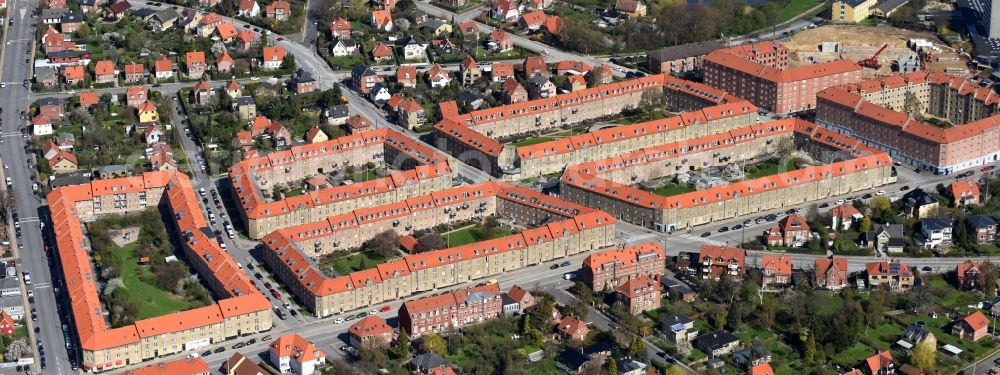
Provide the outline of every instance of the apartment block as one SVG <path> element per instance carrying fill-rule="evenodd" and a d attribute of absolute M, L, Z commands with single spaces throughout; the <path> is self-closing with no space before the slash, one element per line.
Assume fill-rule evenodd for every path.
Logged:
<path fill-rule="evenodd" d="M 887 155 L 843 136 L 798 119 L 787 119 L 751 126 L 721 134 L 658 146 L 594 162 L 569 166 L 562 178 L 562 195 L 565 199 L 606 211 L 624 221 L 661 231 L 669 231 L 822 199 L 888 184 L 895 181 L 891 162 Z M 809 167 L 764 177 L 672 196 L 662 196 L 629 185 L 710 166 L 718 166 L 769 154 L 780 141 L 791 137 L 804 149 L 829 150 L 838 155 L 850 155 L 849 159 L 826 165 Z"/>
<path fill-rule="evenodd" d="M 396 132 L 386 129 L 378 129 L 321 142 L 296 146 L 286 151 L 273 152 L 263 156 L 247 158 L 232 166 L 229 171 L 235 193 L 241 207 L 240 212 L 247 224 L 249 237 L 258 239 L 275 230 L 301 224 L 323 220 L 329 217 L 367 207 L 387 204 L 445 189 L 452 185 L 452 173 L 445 158 L 434 150 L 421 145 Z M 363 168 L 369 163 L 394 170 L 388 176 L 366 181 L 334 186 L 289 198 L 273 201 L 265 197 L 264 192 L 278 186 L 297 183 L 313 177 L 343 172 L 349 166 Z"/>
<path fill-rule="evenodd" d="M 443 120 L 435 125 L 435 136 L 438 147 L 450 154 L 495 176 L 513 180 L 562 171 L 566 159 L 574 156 L 592 160 L 600 153 L 613 152 L 629 145 L 664 137 L 663 133 L 676 129 L 668 126 L 695 125 L 705 126 L 705 122 L 738 122 L 747 125 L 758 109 L 748 102 L 741 102 L 736 97 L 703 85 L 658 74 L 618 83 L 608 84 L 542 99 L 514 103 L 504 106 L 459 114 L 457 105 L 453 102 L 440 104 Z M 713 103 L 724 103 L 729 105 L 699 113 L 651 123 L 601 130 L 567 138 L 564 143 L 549 142 L 524 148 L 501 144 L 500 139 L 553 129 L 603 117 L 618 115 L 624 110 L 634 108 L 644 95 L 667 95 L 668 101 L 679 106 L 691 108 Z M 525 160 L 546 157 L 551 153 L 554 157 L 530 161 Z"/>
<path fill-rule="evenodd" d="M 467 325 L 499 317 L 502 312 L 502 295 L 498 283 L 494 283 L 407 301 L 399 309 L 398 315 L 400 328 L 406 330 L 411 337 L 418 337 L 427 333 L 439 333 L 459 329 Z"/>
<path fill-rule="evenodd" d="M 941 73 L 918 72 L 897 74 L 856 84 L 828 88 L 817 94 L 816 120 L 818 124 L 859 140 L 870 146 L 883 150 L 895 160 L 925 170 L 943 174 L 993 163 L 1000 157 L 1000 114 L 996 114 L 1000 96 L 990 89 L 969 81 L 962 77 Z M 916 119 L 903 110 L 909 97 L 910 105 L 922 113 L 946 120 L 955 126 L 941 127 Z"/>
<path fill-rule="evenodd" d="M 173 354 L 196 350 L 244 335 L 267 331 L 272 327 L 270 304 L 230 256 L 215 240 L 200 209 L 197 196 L 187 176 L 177 171 L 145 172 L 140 176 L 99 180 L 90 183 L 56 188 L 47 197 L 51 213 L 53 231 L 56 235 L 56 251 L 72 308 L 73 327 L 79 340 L 83 369 L 94 372 L 102 372 Z M 172 214 L 188 262 L 220 300 L 212 305 L 138 321 L 131 325 L 111 329 L 106 321 L 87 248 L 83 224 L 106 215 L 137 212 L 163 204 Z"/>
<path fill-rule="evenodd" d="M 704 82 L 708 85 L 748 100 L 763 108 L 779 113 L 797 112 L 816 108 L 816 94 L 824 89 L 833 86 L 860 82 L 862 78 L 862 68 L 853 61 L 841 60 L 789 68 L 790 50 L 782 44 L 775 42 L 762 42 L 715 50 L 704 57 L 702 65 Z"/>
<path fill-rule="evenodd" d="M 592 254 L 583 261 L 583 280 L 591 286 L 595 292 L 611 290 L 630 280 L 645 277 L 657 278 L 665 273 L 665 251 L 656 241 L 643 244 L 616 249 L 607 250 Z"/>
<path fill-rule="evenodd" d="M 495 182 L 467 186 L 461 186 L 395 203 L 357 210 L 318 222 L 295 226 L 272 232 L 265 236 L 263 258 L 281 282 L 319 318 L 406 297 L 412 294 L 460 284 L 583 252 L 595 251 L 613 245 L 615 219 L 606 213 L 523 188 Z M 495 215 L 517 221 L 521 225 L 531 228 L 512 235 L 491 240 L 411 255 L 364 270 L 334 277 L 325 276 L 313 261 L 314 256 L 332 251 L 355 248 L 382 231 L 391 229 L 400 234 L 408 234 L 449 222 L 475 219 Z"/>

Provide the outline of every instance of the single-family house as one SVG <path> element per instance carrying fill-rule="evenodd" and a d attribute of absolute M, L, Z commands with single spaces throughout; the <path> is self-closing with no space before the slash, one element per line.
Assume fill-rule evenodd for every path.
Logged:
<path fill-rule="evenodd" d="M 986 215 L 971 215 L 966 218 L 966 223 L 968 236 L 975 244 L 986 244 L 991 243 L 996 239 L 997 225 L 997 217 Z"/>
<path fill-rule="evenodd" d="M 849 283 L 849 275 L 847 263 L 847 259 L 834 257 L 832 258 L 820 258 L 815 260 L 814 273 L 816 287 L 836 291 L 847 287 Z"/>
<path fill-rule="evenodd" d="M 402 65 L 397 68 L 395 76 L 398 84 L 403 87 L 416 87 L 417 83 L 417 72 L 415 67 L 407 65 Z"/>
<path fill-rule="evenodd" d="M 291 17 L 291 6 L 289 2 L 282 0 L 277 0 L 267 5 L 265 9 L 266 17 L 273 20 L 278 21 L 282 21 L 286 20 Z"/>
<path fill-rule="evenodd" d="M 952 326 L 952 334 L 962 340 L 975 341 L 987 336 L 990 320 L 979 310 L 975 310 L 954 322 Z"/>
<path fill-rule="evenodd" d="M 952 242 L 953 222 L 951 218 L 947 217 L 930 217 L 921 221 L 920 225 L 921 229 L 921 233 L 924 237 L 923 247 L 927 249 L 938 249 L 949 246 Z"/>
<path fill-rule="evenodd" d="M 287 53 L 284 48 L 279 46 L 275 46 L 273 47 L 264 47 L 263 49 L 261 66 L 263 69 L 272 70 L 280 69 Z"/>
<path fill-rule="evenodd" d="M 903 232 L 903 228 L 901 224 L 876 224 L 872 230 L 865 233 L 865 242 L 868 247 L 876 250 L 877 252 L 894 254 L 903 252 L 905 245 L 905 241 Z"/>
<path fill-rule="evenodd" d="M 980 202 L 980 190 L 978 185 L 973 179 L 963 179 L 951 183 L 948 189 L 955 207 L 970 205 L 978 205 Z"/>
<path fill-rule="evenodd" d="M 251 18 L 259 16 L 260 12 L 260 6 L 256 0 L 240 0 L 237 15 L 242 17 Z"/>
<path fill-rule="evenodd" d="M 695 339 L 694 343 L 694 347 L 709 355 L 709 357 L 714 358 L 731 353 L 739 344 L 739 339 L 734 335 L 726 331 L 717 331 L 711 333 L 705 334 Z"/>

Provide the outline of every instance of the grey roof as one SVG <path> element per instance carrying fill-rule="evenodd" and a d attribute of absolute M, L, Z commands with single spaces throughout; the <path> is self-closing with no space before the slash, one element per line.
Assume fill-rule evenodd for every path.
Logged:
<path fill-rule="evenodd" d="M 83 16 L 79 14 L 71 11 L 64 13 L 61 17 L 61 22 L 64 23 L 82 22 L 84 21 Z"/>
<path fill-rule="evenodd" d="M 549 80 L 540 74 L 535 74 L 534 76 L 529 79 L 529 84 L 533 85 L 534 86 L 542 86 Z"/>
<path fill-rule="evenodd" d="M 724 47 L 720 42 L 712 40 L 704 42 L 692 43 L 664 48 L 649 52 L 647 57 L 660 61 L 666 61 L 684 58 L 702 56 L 716 50 Z"/>
<path fill-rule="evenodd" d="M 347 48 L 355 48 L 357 44 L 356 43 L 353 39 L 345 38 L 338 38 L 337 41 L 336 45 L 343 45 Z"/>
<path fill-rule="evenodd" d="M 54 105 L 61 106 L 62 104 L 62 100 L 58 98 L 54 97 L 46 97 L 39 99 L 37 103 L 40 106 Z"/>
<path fill-rule="evenodd" d="M 903 196 L 904 203 L 909 207 L 914 207 L 926 205 L 931 204 L 938 202 L 934 196 L 920 188 L 915 188 Z"/>
<path fill-rule="evenodd" d="M 68 12 L 68 9 L 62 8 L 43 8 L 41 14 L 41 18 L 44 20 L 53 19 L 57 19 L 55 18 L 61 19 L 64 14 Z"/>
<path fill-rule="evenodd" d="M 97 0 L 79 0 L 79 4 L 82 6 L 95 6 L 97 2 Z"/>
<path fill-rule="evenodd" d="M 558 355 L 557 361 L 565 366 L 569 369 L 575 371 L 581 368 L 589 359 L 588 357 L 584 355 L 579 351 L 575 349 L 570 348 L 565 350 Z"/>
<path fill-rule="evenodd" d="M 461 103 L 471 103 L 478 100 L 483 100 L 486 98 L 482 94 L 467 90 L 460 93 L 456 96 L 456 100 Z"/>
<path fill-rule="evenodd" d="M 971 216 L 968 216 L 966 220 L 969 226 L 976 229 L 986 228 L 990 226 L 994 226 L 997 225 L 997 221 L 994 217 L 987 215 L 975 215 Z"/>
<path fill-rule="evenodd" d="M 163 22 L 177 19 L 180 15 L 172 8 L 164 8 L 154 14 L 153 17 L 154 18 L 162 23 Z"/>
<path fill-rule="evenodd" d="M 410 37 L 406 42 L 404 45 L 416 45 L 425 46 L 428 44 L 417 37 L 413 36 L 410 36 Z"/>
<path fill-rule="evenodd" d="M 706 349 L 709 351 L 713 351 L 731 343 L 739 341 L 738 337 L 726 331 L 718 331 L 706 334 L 705 334 L 695 339 L 695 343 L 697 347 Z"/>
<path fill-rule="evenodd" d="M 52 67 L 40 67 L 35 69 L 35 78 L 39 81 L 52 80 L 56 79 L 57 73 L 56 68 Z"/>
<path fill-rule="evenodd" d="M 49 187 L 54 189 L 58 187 L 85 184 L 90 183 L 91 179 L 85 172 L 79 171 L 60 175 L 59 175 L 49 180 Z"/>
<path fill-rule="evenodd" d="M 73 50 L 62 50 L 57 52 L 46 53 L 46 56 L 50 58 L 61 58 L 76 57 L 80 57 L 84 52 Z"/>
<path fill-rule="evenodd" d="M 421 27 L 426 28 L 433 30 L 437 29 L 443 25 L 448 24 L 445 21 L 437 18 L 429 18 L 428 20 L 424 21 L 421 25 Z"/>
<path fill-rule="evenodd" d="M 377 73 L 366 65 L 357 65 L 352 70 L 352 76 L 358 77 L 362 77 L 374 75 L 377 75 Z"/>
<path fill-rule="evenodd" d="M 68 142 L 75 142 L 75 135 L 71 133 L 59 133 L 55 138 L 57 143 Z"/>
<path fill-rule="evenodd" d="M 294 78 L 295 82 L 300 83 L 310 82 L 314 82 L 315 78 L 309 72 L 302 68 L 300 68 L 294 73 Z"/>
<path fill-rule="evenodd" d="M 881 10 L 883 14 L 888 13 L 908 3 L 910 0 L 880 0 L 875 4 L 874 8 Z"/>
<path fill-rule="evenodd" d="M 734 352 L 734 361 L 742 365 L 746 365 L 769 355 L 769 350 L 763 345 L 758 343 L 747 348 Z"/>
<path fill-rule="evenodd" d="M 929 231 L 947 229 L 952 227 L 952 219 L 948 217 L 933 217 L 931 218 L 927 218 L 921 221 L 921 228 Z"/>
<path fill-rule="evenodd" d="M 902 339 L 912 344 L 915 344 L 922 341 L 932 334 L 932 333 L 928 331 L 922 323 L 924 322 L 916 322 L 910 324 L 906 329 L 902 335 Z"/>
<path fill-rule="evenodd" d="M 694 320 L 686 316 L 678 315 L 672 315 L 663 319 L 662 323 L 665 327 L 669 327 L 673 326 L 677 324 L 684 324 L 684 325 L 695 322 Z"/>
<path fill-rule="evenodd" d="M 233 100 L 233 104 L 238 106 L 249 105 L 254 105 L 255 103 L 252 97 L 248 96 L 241 96 L 234 99 Z"/>
<path fill-rule="evenodd" d="M 156 13 L 156 10 L 149 8 L 140 8 L 138 9 L 133 11 L 132 14 L 135 17 L 143 19 L 152 15 Z"/>
<path fill-rule="evenodd" d="M 0 289 L 20 289 L 20 283 L 18 279 L 13 277 L 4 277 L 0 279 Z"/>
<path fill-rule="evenodd" d="M 646 369 L 649 365 L 645 363 L 632 358 L 620 358 L 616 360 L 617 368 L 620 373 L 629 372 Z"/>
<path fill-rule="evenodd" d="M 588 356 L 588 357 L 596 353 L 603 353 L 610 352 L 613 348 L 613 343 L 609 341 L 598 341 L 593 344 L 583 348 L 582 351 L 583 354 Z"/>
<path fill-rule="evenodd" d="M 856 7 L 864 3 L 867 0 L 844 0 L 843 2 L 852 7 Z"/>
<path fill-rule="evenodd" d="M 426 353 L 415 356 L 410 362 L 411 366 L 418 370 L 424 370 L 438 367 L 446 365 L 446 361 L 441 357 L 434 353 Z"/>
<path fill-rule="evenodd" d="M 347 105 L 336 105 L 328 108 L 328 116 L 332 118 L 343 118 L 349 116 L 349 110 Z"/>
<path fill-rule="evenodd" d="M 111 174 L 120 173 L 127 173 L 132 169 L 126 165 L 117 164 L 115 165 L 106 165 L 97 167 L 97 171 L 99 175 L 103 176 Z"/>

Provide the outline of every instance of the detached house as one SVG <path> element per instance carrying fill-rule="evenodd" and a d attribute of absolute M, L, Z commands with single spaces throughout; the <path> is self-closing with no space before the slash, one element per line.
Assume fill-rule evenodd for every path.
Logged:
<path fill-rule="evenodd" d="M 301 94 L 312 92 L 318 89 L 318 82 L 309 72 L 302 68 L 300 68 L 292 75 L 292 84 L 296 93 Z"/>
<path fill-rule="evenodd" d="M 267 18 L 277 21 L 283 21 L 288 19 L 291 15 L 291 8 L 290 4 L 286 1 L 282 0 L 277 0 L 267 5 L 265 10 Z"/>
<path fill-rule="evenodd" d="M 172 79 L 174 75 L 173 66 L 172 61 L 165 56 L 162 56 L 154 62 L 155 76 L 158 81 Z"/>
<path fill-rule="evenodd" d="M 502 92 L 505 103 L 510 104 L 528 101 L 528 94 L 524 87 L 514 78 L 509 76 L 502 86 Z"/>
<path fill-rule="evenodd" d="M 876 288 L 883 285 L 887 285 L 892 290 L 907 290 L 913 286 L 914 282 L 914 275 L 907 264 L 898 260 L 875 262 L 867 263 L 866 270 L 868 277 L 868 288 Z"/>
<path fill-rule="evenodd" d="M 377 316 L 367 316 L 351 326 L 348 330 L 350 345 L 359 350 L 371 347 L 380 348 L 384 348 L 388 346 L 394 338 L 394 331 L 383 319 Z"/>
<path fill-rule="evenodd" d="M 397 68 L 396 73 L 396 79 L 398 84 L 403 87 L 416 87 L 417 83 L 417 73 L 416 68 L 412 66 L 402 65 Z"/>
<path fill-rule="evenodd" d="M 617 297 L 626 307 L 631 314 L 640 314 L 645 311 L 654 310 L 659 309 L 661 300 L 660 285 L 658 281 L 647 276 L 643 276 L 625 282 L 617 288 Z"/>
<path fill-rule="evenodd" d="M 405 127 L 411 129 L 421 126 L 425 123 L 426 119 L 424 108 L 417 101 L 410 99 L 400 102 L 397 115 L 400 125 Z"/>
<path fill-rule="evenodd" d="M 985 276 L 981 269 L 985 263 L 978 263 L 971 260 L 967 260 L 956 265 L 956 281 L 959 287 L 966 290 L 972 289 L 983 283 Z"/>
<path fill-rule="evenodd" d="M 51 118 L 43 114 L 39 114 L 32 118 L 32 134 L 36 136 L 42 136 L 49 135 L 53 133 L 53 126 Z"/>
<path fill-rule="evenodd" d="M 356 90 L 367 95 L 376 84 L 382 81 L 382 78 L 373 70 L 367 66 L 363 65 L 358 65 L 352 69 L 352 84 Z"/>
<path fill-rule="evenodd" d="M 567 315 L 560 320 L 557 326 L 557 329 L 564 339 L 583 341 L 589 333 L 589 329 L 586 325 L 586 323 L 570 315 Z"/>
<path fill-rule="evenodd" d="M 546 77 L 539 74 L 530 78 L 528 82 L 528 89 L 529 97 L 533 99 L 548 98 L 556 95 L 556 86 Z"/>
<path fill-rule="evenodd" d="M 355 54 L 357 50 L 357 44 L 353 39 L 343 38 L 339 38 L 331 45 L 330 50 L 331 55 L 338 57 L 349 56 Z"/>
<path fill-rule="evenodd" d="M 937 249 L 949 246 L 952 240 L 953 222 L 951 218 L 945 217 L 933 217 L 922 220 L 920 225 L 921 229 L 921 233 L 924 237 L 924 248 L 929 249 Z"/>
<path fill-rule="evenodd" d="M 124 79 L 126 83 L 137 83 L 142 81 L 145 77 L 146 73 L 145 68 L 143 64 L 134 63 L 130 63 L 125 65 L 124 70 Z"/>
<path fill-rule="evenodd" d="M 536 305 L 536 301 L 534 297 L 531 293 L 517 285 L 513 285 L 503 296 L 504 306 L 504 314 L 508 316 L 521 313 L 526 310 Z"/>
<path fill-rule="evenodd" d="M 264 47 L 261 66 L 263 69 L 272 70 L 280 69 L 286 55 L 286 51 L 283 47 L 277 46 L 275 47 Z"/>
<path fill-rule="evenodd" d="M 415 37 L 410 37 L 408 41 L 403 45 L 404 60 L 425 60 L 425 52 L 428 44 L 420 39 Z"/>
<path fill-rule="evenodd" d="M 482 77 L 482 71 L 474 59 L 470 56 L 466 56 L 460 64 L 459 71 L 460 79 L 465 86 L 473 83 Z"/>
<path fill-rule="evenodd" d="M 450 73 L 438 64 L 434 64 L 426 73 L 426 78 L 431 88 L 439 88 L 447 86 L 451 81 Z"/>
<path fill-rule="evenodd" d="M 391 15 L 389 11 L 385 10 L 373 10 L 371 13 L 371 22 L 372 26 L 379 30 L 384 31 L 391 31 L 393 28 L 393 23 Z"/>
<path fill-rule="evenodd" d="M 505 32 L 500 30 L 494 30 L 489 35 L 487 46 L 492 52 L 500 53 L 509 51 L 513 49 L 513 40 L 511 36 Z"/>
<path fill-rule="evenodd" d="M 706 245 L 702 245 L 700 251 L 698 258 L 700 273 L 703 279 L 713 278 L 718 280 L 724 273 L 741 281 L 745 268 L 745 261 L 746 253 L 744 249 Z"/>
<path fill-rule="evenodd" d="M 551 73 L 548 69 L 543 56 L 529 56 L 522 62 L 522 68 L 525 78 L 530 78 L 540 74 L 546 78 L 551 76 Z"/>
<path fill-rule="evenodd" d="M 202 77 L 207 67 L 205 55 L 204 51 L 193 51 L 191 52 L 187 52 L 185 61 L 188 77 L 197 79 Z"/>
<path fill-rule="evenodd" d="M 351 38 L 351 26 L 350 22 L 342 18 L 339 18 L 329 23 L 331 24 L 329 26 L 332 37 L 337 39 L 342 38 Z"/>
<path fill-rule="evenodd" d="M 81 65 L 72 65 L 63 67 L 63 74 L 65 82 L 69 85 L 73 85 L 82 82 L 85 78 L 85 68 Z"/>
<path fill-rule="evenodd" d="M 714 358 L 728 354 L 737 348 L 739 344 L 739 339 L 734 335 L 726 331 L 718 331 L 699 336 L 694 342 L 694 346 L 711 357 Z"/>
<path fill-rule="evenodd" d="M 326 357 L 325 353 L 321 351 L 312 343 L 298 335 L 293 333 L 280 337 L 269 345 L 269 359 L 273 366 L 281 373 L 293 373 L 299 375 L 311 375 L 316 372 L 317 368 L 323 365 L 326 361 Z"/>
<path fill-rule="evenodd" d="M 769 289 L 788 286 L 791 285 L 792 277 L 792 260 L 790 256 L 784 255 L 764 255 L 761 261 L 761 265 L 760 269 L 762 278 L 761 281 L 763 289 Z"/>
<path fill-rule="evenodd" d="M 998 223 L 996 217 L 985 215 L 973 215 L 967 217 L 966 221 L 969 237 L 977 244 L 985 244 L 993 242 L 996 237 L 997 227 Z"/>
<path fill-rule="evenodd" d="M 220 73 L 227 74 L 231 72 L 235 64 L 234 59 L 226 52 L 222 52 L 224 53 L 216 58 L 216 70 Z"/>
<path fill-rule="evenodd" d="M 966 315 L 953 323 L 952 331 L 952 335 L 956 336 L 960 339 L 974 342 L 988 335 L 988 328 L 991 322 L 979 309 Z"/>
<path fill-rule="evenodd" d="M 513 0 L 496 0 L 491 4 L 489 12 L 491 17 L 499 21 L 504 22 L 515 20 L 520 16 L 517 2 Z"/>
<path fill-rule="evenodd" d="M 215 96 L 215 92 L 209 83 L 205 81 L 198 81 L 193 88 L 193 95 L 195 99 L 195 104 L 200 106 L 201 105 L 207 104 L 209 100 Z"/>
<path fill-rule="evenodd" d="M 630 18 L 638 18 L 645 17 L 647 12 L 647 8 L 645 4 L 638 0 L 617 0 L 615 7 L 615 11 L 616 10 L 626 15 Z"/>
<path fill-rule="evenodd" d="M 240 0 L 239 7 L 237 15 L 249 18 L 257 17 L 260 13 L 260 7 L 256 0 Z"/>
<path fill-rule="evenodd" d="M 508 80 L 508 78 L 514 78 L 514 67 L 512 63 L 506 62 L 494 62 L 490 68 L 490 77 L 493 82 L 504 82 Z"/>
<path fill-rule="evenodd" d="M 95 77 L 94 82 L 98 84 L 103 84 L 112 83 L 116 81 L 117 73 L 113 62 L 109 60 L 104 60 L 96 62 L 94 69 L 94 75 Z"/>
<path fill-rule="evenodd" d="M 902 253 L 905 246 L 905 242 L 902 225 L 898 224 L 878 224 L 870 231 L 865 233 L 865 241 L 868 247 L 874 249 L 878 252 L 887 253 Z"/>
<path fill-rule="evenodd" d="M 134 108 L 148 101 L 148 89 L 144 86 L 135 86 L 127 88 L 126 93 L 126 105 Z"/>
<path fill-rule="evenodd" d="M 816 287 L 836 291 L 844 288 L 849 285 L 849 274 L 848 270 L 847 259 L 843 258 L 823 258 L 815 260 L 814 274 Z"/>
<path fill-rule="evenodd" d="M 547 16 L 543 11 L 537 10 L 539 11 L 534 11 L 523 14 L 518 22 L 518 27 L 525 29 L 529 31 L 535 31 L 542 27 Z"/>
<path fill-rule="evenodd" d="M 955 207 L 959 207 L 969 205 L 976 205 L 980 204 L 980 190 L 978 185 L 973 179 L 964 179 L 951 183 L 948 189 Z"/>
<path fill-rule="evenodd" d="M 804 246 L 810 237 L 810 228 L 803 217 L 793 214 L 783 218 L 778 222 L 778 226 L 770 228 L 764 235 L 768 246 L 775 246 L 798 247 Z"/>
<path fill-rule="evenodd" d="M 860 211 L 851 204 L 842 204 L 829 210 L 826 215 L 829 220 L 829 228 L 835 230 L 848 230 L 856 223 L 863 219 L 864 215 L 860 213 Z"/>
<path fill-rule="evenodd" d="M 391 49 L 385 44 L 380 42 L 375 44 L 372 51 L 372 57 L 375 62 L 382 62 L 391 60 L 393 56 Z"/>

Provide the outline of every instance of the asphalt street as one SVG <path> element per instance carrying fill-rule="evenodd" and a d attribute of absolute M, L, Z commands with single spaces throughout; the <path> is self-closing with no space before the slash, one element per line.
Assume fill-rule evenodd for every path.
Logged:
<path fill-rule="evenodd" d="M 47 257 L 43 249 L 43 233 L 40 222 L 47 214 L 41 198 L 33 193 L 32 184 L 36 178 L 34 166 L 30 163 L 32 156 L 25 148 L 29 141 L 21 132 L 27 132 L 26 122 L 20 119 L 20 112 L 27 109 L 30 93 L 20 82 L 31 78 L 31 70 L 24 58 L 33 54 L 34 18 L 35 3 L 31 1 L 18 0 L 8 2 L 7 14 L 13 22 L 6 27 L 0 73 L 3 86 L 0 90 L 0 105 L 3 109 L 3 129 L 0 147 L 0 158 L 5 166 L 2 173 L 12 182 L 8 187 L 8 196 L 13 198 L 13 205 L 7 208 L 17 211 L 22 236 L 11 242 L 16 245 L 18 272 L 30 272 L 32 284 L 25 287 L 34 294 L 34 304 L 25 305 L 26 319 L 32 345 L 40 339 L 44 349 L 47 367 L 44 371 L 36 365 L 35 372 L 62 374 L 72 373 L 69 360 L 70 354 L 67 350 L 61 327 L 66 322 L 59 319 L 62 315 L 57 307 L 57 295 L 54 290 L 59 284 L 52 275 Z M 29 314 L 32 309 L 37 310 L 37 321 L 32 321 Z M 37 335 L 33 330 L 37 328 L 41 331 Z"/>

